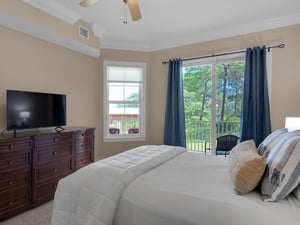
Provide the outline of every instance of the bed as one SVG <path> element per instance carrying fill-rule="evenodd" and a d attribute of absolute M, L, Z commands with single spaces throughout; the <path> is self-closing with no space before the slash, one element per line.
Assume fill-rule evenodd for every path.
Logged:
<path fill-rule="evenodd" d="M 228 166 L 228 157 L 213 156 L 190 152 L 183 148 L 163 145 L 159 146 L 149 145 L 136 148 L 117 155 L 96 162 L 79 170 L 60 181 L 55 196 L 51 225 L 58 225 L 177 225 L 283 225 L 300 225 L 300 201 L 292 194 L 277 202 L 264 202 L 259 191 L 253 191 L 245 195 L 237 195 L 234 191 L 229 175 Z"/>

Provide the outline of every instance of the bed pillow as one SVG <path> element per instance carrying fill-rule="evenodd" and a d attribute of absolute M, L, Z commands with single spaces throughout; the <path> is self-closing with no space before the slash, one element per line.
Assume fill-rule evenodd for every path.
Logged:
<path fill-rule="evenodd" d="M 278 143 L 283 138 L 287 135 L 289 134 L 288 129 L 286 128 L 282 128 L 277 130 L 276 130 L 267 136 L 261 144 L 259 145 L 257 150 L 260 155 L 265 155 L 267 158 L 267 156 L 272 149 L 274 149 L 274 148 Z"/>
<path fill-rule="evenodd" d="M 293 190 L 293 194 L 300 202 L 300 183 L 297 188 Z"/>
<path fill-rule="evenodd" d="M 297 187 L 300 182 L 300 136 L 291 134 L 281 140 L 274 148 L 270 153 L 267 158 L 267 166 L 261 185 L 261 190 L 264 201 L 278 201 L 284 198 L 289 194 Z"/>
<path fill-rule="evenodd" d="M 241 195 L 246 194 L 250 192 L 257 186 L 263 175 L 265 170 L 266 165 L 265 161 L 265 157 L 258 154 L 256 146 L 254 140 L 245 141 L 240 143 L 234 147 L 231 151 L 229 158 L 229 168 L 231 180 L 233 184 L 234 188 L 236 194 L 240 194 Z"/>

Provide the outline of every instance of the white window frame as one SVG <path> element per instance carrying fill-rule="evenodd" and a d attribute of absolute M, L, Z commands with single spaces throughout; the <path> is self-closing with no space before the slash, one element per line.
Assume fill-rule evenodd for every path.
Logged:
<path fill-rule="evenodd" d="M 136 62 L 114 61 L 103 61 L 103 75 L 104 73 L 103 80 L 103 136 L 104 142 L 113 142 L 134 141 L 145 141 L 146 133 L 146 63 Z M 139 101 L 140 105 L 139 124 L 139 134 L 109 134 L 109 107 L 108 90 L 107 67 L 110 66 L 121 67 L 125 67 L 142 68 L 142 79 L 139 96 L 140 97 Z M 121 79 L 120 83 L 125 83 Z"/>

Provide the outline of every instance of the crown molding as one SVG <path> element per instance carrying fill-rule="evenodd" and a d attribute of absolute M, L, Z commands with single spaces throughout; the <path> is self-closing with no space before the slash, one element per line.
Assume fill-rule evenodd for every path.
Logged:
<path fill-rule="evenodd" d="M 38 26 L 20 19 L 16 17 L 6 13 L 0 12 L 0 25 L 4 26 L 11 29 L 21 32 L 46 41 L 66 48 L 80 53 L 94 58 L 99 58 L 100 56 L 100 50 L 91 47 L 83 44 L 74 40 L 67 38 L 64 36 L 54 32 Z"/>

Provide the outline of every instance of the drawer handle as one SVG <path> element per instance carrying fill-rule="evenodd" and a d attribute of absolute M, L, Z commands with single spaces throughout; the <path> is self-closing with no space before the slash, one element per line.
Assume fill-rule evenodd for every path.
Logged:
<path fill-rule="evenodd" d="M 58 138 L 53 138 L 53 142 L 55 142 L 55 144 L 58 140 Z"/>
<path fill-rule="evenodd" d="M 85 135 L 83 132 L 82 134 L 81 134 L 83 138 Z"/>
<path fill-rule="evenodd" d="M 79 161 L 84 162 L 84 158 L 83 158 Z"/>
<path fill-rule="evenodd" d="M 53 172 L 57 172 L 57 169 L 55 168 L 53 168 Z"/>
<path fill-rule="evenodd" d="M 54 189 L 58 188 L 57 187 L 57 185 L 55 184 L 51 187 Z"/>
<path fill-rule="evenodd" d="M 81 148 L 84 148 L 84 144 L 83 145 L 82 143 Z"/>
<path fill-rule="evenodd" d="M 11 201 L 7 204 L 9 204 L 9 206 L 13 206 L 14 204 L 15 203 Z"/>
<path fill-rule="evenodd" d="M 11 143 L 8 148 L 11 150 L 13 150 L 14 147 Z"/>
<path fill-rule="evenodd" d="M 9 181 L 8 184 L 9 185 L 13 185 L 13 181 Z"/>
<path fill-rule="evenodd" d="M 55 152 L 54 150 L 53 155 L 56 156 L 57 154 L 56 150 Z"/>
<path fill-rule="evenodd" d="M 13 163 L 14 162 L 10 160 L 9 162 L 8 160 L 8 165 L 12 165 Z"/>

